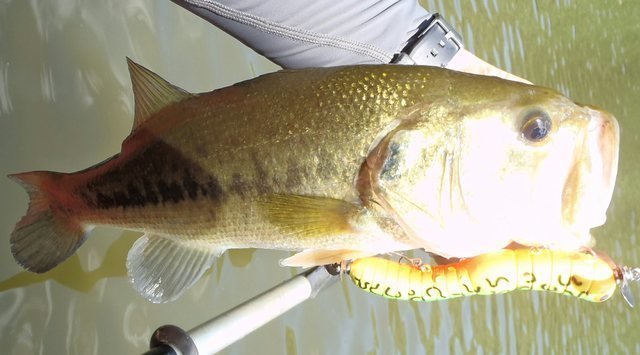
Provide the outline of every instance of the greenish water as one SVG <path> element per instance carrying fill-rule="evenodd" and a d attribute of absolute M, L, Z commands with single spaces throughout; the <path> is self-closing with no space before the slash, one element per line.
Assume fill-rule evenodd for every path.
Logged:
<path fill-rule="evenodd" d="M 132 98 L 124 56 L 129 56 L 190 91 L 206 91 L 275 70 L 275 66 L 203 21 L 166 1 L 38 1 L 0 0 L 0 175 L 36 169 L 73 171 L 85 168 L 117 152 L 132 123 Z M 254 352 L 295 354 L 360 353 L 640 353 L 640 310 L 629 309 L 619 295 L 599 305 L 553 294 L 520 293 L 425 304 L 389 301 L 360 291 L 345 281 L 283 316 L 223 352 L 231 355 Z M 150 334 L 159 324 L 174 323 L 187 329 L 292 276 L 295 272 L 278 266 L 277 261 L 287 253 L 264 251 L 229 252 L 222 257 L 212 275 L 199 282 L 185 297 L 168 305 L 152 305 L 135 294 L 124 276 L 124 257 L 138 234 L 97 228 L 77 256 L 51 272 L 40 276 L 22 272 L 9 251 L 9 234 L 26 209 L 27 197 L 19 186 L 0 177 L 0 273 L 0 352 L 11 354 L 65 354 L 138 353 L 146 349 Z M 424 1 L 426 9 L 441 11 L 465 38 L 468 47 L 478 55 L 540 85 L 557 88 L 575 100 L 604 107 L 617 117 L 623 130 L 618 181 L 606 226 L 596 230 L 597 248 L 624 265 L 640 265 L 638 213 L 640 196 L 640 122 L 635 116 L 640 108 L 640 23 L 640 4 L 636 1 L 510 1 Z M 634 286 L 636 298 L 640 298 L 640 287 Z"/>

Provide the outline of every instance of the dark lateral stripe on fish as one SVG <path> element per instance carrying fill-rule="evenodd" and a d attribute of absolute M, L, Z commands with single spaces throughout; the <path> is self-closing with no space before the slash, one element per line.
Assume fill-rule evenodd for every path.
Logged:
<path fill-rule="evenodd" d="M 271 192 L 273 187 L 269 183 L 269 175 L 263 164 L 263 162 L 254 155 L 252 157 L 255 173 L 255 178 L 254 183 L 256 190 L 259 194 L 265 194 Z M 274 183 L 277 185 L 277 182 Z"/>
<path fill-rule="evenodd" d="M 233 173 L 231 183 L 229 187 L 230 192 L 233 192 L 243 200 L 247 199 L 247 194 L 251 186 L 239 173 Z"/>
<path fill-rule="evenodd" d="M 199 166 L 162 142 L 158 142 L 153 150 L 149 149 L 135 157 L 123 165 L 112 169 L 86 185 L 79 193 L 90 206 L 99 209 L 142 207 L 147 205 L 174 204 L 188 200 L 194 201 L 200 198 L 210 199 L 216 204 L 221 204 L 226 197 L 226 193 L 216 176 L 207 173 Z M 143 171 L 149 174 L 139 174 Z"/>
<path fill-rule="evenodd" d="M 91 198 L 88 194 L 82 194 L 86 201 L 93 202 L 93 207 L 100 209 L 107 209 L 119 207 L 125 208 L 134 207 L 142 207 L 146 205 L 157 205 L 160 203 L 178 203 L 188 199 L 194 201 L 201 197 L 210 199 L 218 202 L 222 202 L 226 195 L 224 190 L 220 185 L 216 177 L 210 176 L 205 184 L 200 184 L 189 175 L 183 176 L 181 182 L 161 180 L 155 181 L 154 185 L 146 185 L 143 191 L 131 182 L 127 183 L 126 190 L 117 190 L 110 193 L 100 192 L 95 192 L 95 198 Z"/>
<path fill-rule="evenodd" d="M 300 165 L 295 162 L 290 161 L 287 168 L 286 175 L 286 179 L 284 185 L 286 189 L 293 189 L 301 185 L 302 185 L 302 180 L 303 176 L 301 172 L 302 172 Z"/>

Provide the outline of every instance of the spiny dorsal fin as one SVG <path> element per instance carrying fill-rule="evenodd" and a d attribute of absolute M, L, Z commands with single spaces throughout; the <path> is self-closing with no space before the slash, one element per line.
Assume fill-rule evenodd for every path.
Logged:
<path fill-rule="evenodd" d="M 127 61 L 133 89 L 135 104 L 135 114 L 133 130 L 134 130 L 147 119 L 152 115 L 168 105 L 181 101 L 194 95 L 178 87 L 171 84 L 156 74 L 127 57 Z"/>

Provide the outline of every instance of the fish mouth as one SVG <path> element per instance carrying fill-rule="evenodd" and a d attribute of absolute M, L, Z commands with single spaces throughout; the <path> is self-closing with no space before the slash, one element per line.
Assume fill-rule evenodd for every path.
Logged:
<path fill-rule="evenodd" d="M 583 106 L 590 118 L 588 129 L 582 148 L 577 150 L 573 166 L 565 183 L 563 191 L 563 213 L 564 221 L 575 228 L 588 229 L 602 225 L 606 220 L 606 212 L 611 201 L 615 184 L 617 173 L 619 150 L 619 128 L 617 120 L 609 113 L 590 106 Z"/>

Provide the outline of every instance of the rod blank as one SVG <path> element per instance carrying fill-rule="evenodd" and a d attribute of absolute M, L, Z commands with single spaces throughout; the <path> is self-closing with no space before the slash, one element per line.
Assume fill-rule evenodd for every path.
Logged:
<path fill-rule="evenodd" d="M 144 355 L 160 354 L 173 355 L 177 354 L 190 355 L 210 354 L 220 351 L 294 307 L 308 299 L 314 297 L 318 292 L 335 283 L 338 277 L 334 277 L 323 267 L 317 267 L 309 271 L 298 275 L 214 318 L 197 326 L 188 332 L 172 325 L 166 325 L 157 329 L 152 336 L 150 345 L 152 349 Z"/>

